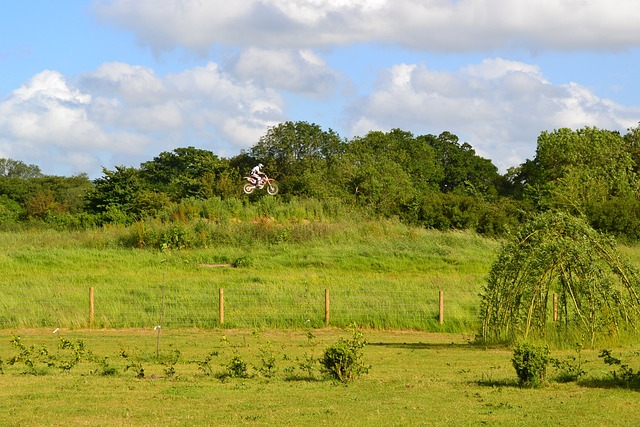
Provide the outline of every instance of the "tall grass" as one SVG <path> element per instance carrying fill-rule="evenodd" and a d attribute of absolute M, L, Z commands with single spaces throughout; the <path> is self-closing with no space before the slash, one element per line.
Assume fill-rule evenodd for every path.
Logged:
<path fill-rule="evenodd" d="M 52 232 L 2 233 L 0 264 L 0 327 L 86 327 L 88 323 L 88 288 L 95 287 L 95 327 L 151 327 L 161 322 L 172 327 L 219 327 L 218 290 L 225 290 L 225 327 L 275 326 L 280 327 L 321 326 L 324 322 L 324 291 L 329 288 L 331 299 L 331 325 L 345 326 L 353 322 L 370 327 L 442 331 L 471 332 L 476 329 L 478 294 L 498 243 L 470 233 L 456 232 L 446 233 L 409 227 L 396 221 L 361 221 L 357 218 L 328 221 L 323 219 L 324 208 L 318 207 L 311 216 L 308 205 L 297 217 L 295 206 L 280 216 L 276 211 L 285 209 L 280 205 L 267 206 L 265 201 L 259 216 L 252 217 L 241 211 L 225 219 L 195 218 L 170 222 L 141 223 L 127 228 L 115 227 L 71 234 Z M 207 238 L 199 245 L 175 245 L 170 241 L 160 245 L 132 244 L 132 236 L 152 236 L 162 229 L 179 225 L 193 231 L 206 222 Z M 438 293 L 441 289 L 446 294 L 446 319 L 444 325 L 438 324 Z"/>

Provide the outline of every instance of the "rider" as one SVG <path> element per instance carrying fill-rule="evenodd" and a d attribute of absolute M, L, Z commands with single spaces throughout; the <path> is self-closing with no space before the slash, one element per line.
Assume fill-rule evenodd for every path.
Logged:
<path fill-rule="evenodd" d="M 264 186 L 264 182 L 263 177 L 266 178 L 266 174 L 261 171 L 261 169 L 265 166 L 261 163 L 260 163 L 252 169 L 250 173 L 251 177 L 254 178 L 258 187 L 261 188 Z"/>

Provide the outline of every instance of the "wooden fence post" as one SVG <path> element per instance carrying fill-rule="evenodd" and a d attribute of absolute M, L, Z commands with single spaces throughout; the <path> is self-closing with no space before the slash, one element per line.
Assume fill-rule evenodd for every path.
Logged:
<path fill-rule="evenodd" d="M 89 326 L 92 330 L 94 326 L 94 287 L 90 287 L 89 290 Z"/>
<path fill-rule="evenodd" d="M 330 299 L 329 290 L 327 287 L 325 290 L 325 325 L 329 326 L 330 316 Z"/>
<path fill-rule="evenodd" d="M 554 323 L 557 323 L 558 319 L 558 297 L 556 293 L 554 293 L 553 296 L 553 319 Z"/>
<path fill-rule="evenodd" d="M 219 319 L 221 326 L 224 322 L 224 292 L 223 288 L 219 288 Z"/>
<path fill-rule="evenodd" d="M 439 323 L 441 326 L 444 322 L 444 295 L 443 291 L 439 291 Z"/>

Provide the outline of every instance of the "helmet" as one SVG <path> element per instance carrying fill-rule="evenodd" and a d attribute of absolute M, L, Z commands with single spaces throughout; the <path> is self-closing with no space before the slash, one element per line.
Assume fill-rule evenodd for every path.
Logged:
<path fill-rule="evenodd" d="M 258 166 L 259 168 L 263 168 L 264 166 L 261 162 Z"/>

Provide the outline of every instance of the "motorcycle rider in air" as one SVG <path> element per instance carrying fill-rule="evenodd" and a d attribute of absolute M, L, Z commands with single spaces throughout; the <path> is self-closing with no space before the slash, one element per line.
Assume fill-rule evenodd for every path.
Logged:
<path fill-rule="evenodd" d="M 250 176 L 256 180 L 256 185 L 261 189 L 263 188 L 265 181 L 263 178 L 263 176 L 266 180 L 266 174 L 261 171 L 261 169 L 265 166 L 261 163 L 260 163 L 253 168 L 252 169 L 250 173 Z"/>

